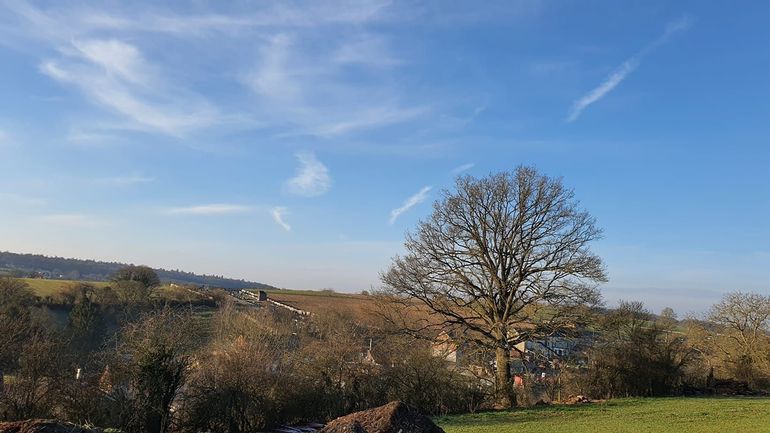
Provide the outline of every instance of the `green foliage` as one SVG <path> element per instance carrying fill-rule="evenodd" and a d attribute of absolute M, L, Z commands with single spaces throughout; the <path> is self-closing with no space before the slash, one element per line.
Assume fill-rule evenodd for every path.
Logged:
<path fill-rule="evenodd" d="M 185 381 L 191 361 L 190 353 L 196 342 L 188 332 L 190 320 L 189 315 L 176 313 L 168 308 L 142 316 L 137 322 L 125 326 L 119 338 L 122 343 L 116 352 L 113 364 L 122 380 L 133 392 L 126 394 L 116 394 L 115 399 L 125 402 L 121 416 L 121 426 L 126 432 L 161 433 L 168 431 L 171 425 L 171 407 Z"/>
<path fill-rule="evenodd" d="M 104 321 L 99 306 L 92 302 L 88 296 L 84 296 L 73 308 L 69 315 L 69 322 L 68 327 L 71 333 L 73 339 L 73 343 L 78 351 L 85 352 L 97 348 L 102 339 L 105 330 Z"/>
<path fill-rule="evenodd" d="M 32 331 L 32 321 L 30 308 L 34 303 L 34 297 L 26 284 L 22 281 L 11 278 L 0 278 L 0 375 L 5 369 L 13 368 L 16 364 L 24 343 Z"/>
<path fill-rule="evenodd" d="M 691 362 L 695 354 L 688 345 L 683 335 L 673 332 L 672 321 L 664 319 L 652 321 L 652 316 L 640 302 L 621 302 L 620 307 L 604 316 L 601 321 L 602 333 L 590 354 L 592 361 L 588 368 L 584 392 L 592 396 L 607 398 L 638 396 L 654 396 L 677 395 L 684 380 L 685 367 Z"/>
<path fill-rule="evenodd" d="M 34 297 L 28 285 L 25 281 L 7 277 L 0 277 L 0 306 L 6 310 L 16 308 L 24 308 L 34 303 Z"/>
<path fill-rule="evenodd" d="M 147 266 L 142 266 L 128 265 L 119 270 L 113 275 L 112 280 L 116 282 L 121 282 L 130 281 L 140 283 L 145 288 L 152 288 L 160 285 L 160 280 L 156 272 L 151 268 Z"/>
<path fill-rule="evenodd" d="M 116 281 L 113 291 L 117 299 L 124 304 L 138 304 L 145 303 L 150 299 L 151 289 L 139 281 L 125 280 Z"/>

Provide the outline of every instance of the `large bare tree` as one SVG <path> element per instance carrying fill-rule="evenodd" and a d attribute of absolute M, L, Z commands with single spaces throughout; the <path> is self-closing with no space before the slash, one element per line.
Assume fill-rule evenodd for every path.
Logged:
<path fill-rule="evenodd" d="M 602 235 L 593 217 L 579 207 L 572 191 L 564 187 L 560 179 L 550 178 L 529 167 L 520 167 L 513 171 L 500 173 L 479 179 L 470 176 L 458 177 L 454 191 L 444 191 L 434 206 L 432 216 L 420 223 L 414 233 L 407 234 L 405 243 L 406 255 L 394 258 L 389 270 L 381 275 L 389 305 L 394 306 L 385 314 L 392 320 L 399 320 L 403 329 L 424 335 L 437 330 L 449 331 L 457 340 L 464 339 L 495 352 L 495 385 L 496 405 L 510 408 L 515 402 L 511 384 L 510 357 L 515 345 L 572 327 L 589 306 L 601 301 L 596 285 L 607 280 L 601 259 L 589 250 L 589 244 Z"/>
<path fill-rule="evenodd" d="M 755 293 L 737 292 L 725 294 L 721 301 L 711 308 L 707 317 L 709 321 L 719 326 L 710 332 L 709 343 L 717 349 L 715 358 L 725 367 L 727 374 L 739 380 L 745 381 L 754 387 L 764 387 L 770 385 L 770 334 L 770 296 Z"/>

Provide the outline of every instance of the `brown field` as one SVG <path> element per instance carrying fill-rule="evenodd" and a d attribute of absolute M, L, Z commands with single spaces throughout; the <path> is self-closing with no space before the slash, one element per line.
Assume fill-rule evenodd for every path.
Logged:
<path fill-rule="evenodd" d="M 312 313 L 325 315 L 334 313 L 346 315 L 351 315 L 356 321 L 370 321 L 375 305 L 371 297 L 355 294 L 351 294 L 317 291 L 303 291 L 278 290 L 274 291 L 268 291 L 269 298 Z"/>

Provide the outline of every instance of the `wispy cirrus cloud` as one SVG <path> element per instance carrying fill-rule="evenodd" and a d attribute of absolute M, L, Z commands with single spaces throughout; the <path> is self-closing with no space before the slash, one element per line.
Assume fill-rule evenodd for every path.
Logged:
<path fill-rule="evenodd" d="M 571 108 L 566 119 L 567 124 L 576 121 L 587 107 L 597 102 L 613 90 L 634 71 L 639 67 L 643 58 L 656 48 L 668 41 L 671 36 L 676 33 L 688 29 L 693 23 L 687 16 L 678 20 L 668 23 L 663 34 L 636 54 L 625 61 L 600 84 L 576 101 Z"/>
<path fill-rule="evenodd" d="M 233 10 L 229 13 L 212 12 L 172 14 L 165 10 L 141 10 L 130 13 L 117 13 L 91 9 L 83 9 L 75 16 L 71 18 L 81 25 L 100 30 L 135 32 L 163 33 L 182 38 L 203 38 L 221 35 L 234 36 L 268 30 L 287 28 L 300 29 L 339 25 L 362 25 L 382 18 L 383 11 L 389 7 L 391 2 L 387 0 L 376 0 L 353 2 L 345 0 L 322 2 L 310 2 L 299 7 L 288 3 L 255 3 L 245 10 Z"/>
<path fill-rule="evenodd" d="M 315 154 L 311 152 L 300 152 L 295 155 L 299 163 L 296 174 L 294 177 L 286 181 L 285 186 L 286 191 L 292 194 L 309 197 L 322 195 L 330 189 L 331 185 L 331 179 L 328 168 L 316 158 Z"/>
<path fill-rule="evenodd" d="M 460 165 L 452 169 L 451 172 L 453 175 L 457 175 L 471 169 L 471 168 L 475 167 L 476 163 L 467 163 Z"/>
<path fill-rule="evenodd" d="M 109 177 L 96 179 L 96 183 L 100 185 L 119 187 L 123 187 L 154 182 L 156 179 L 155 177 L 140 175 L 142 174 L 131 174 L 133 175 L 123 176 Z"/>
<path fill-rule="evenodd" d="M 403 202 L 401 206 L 391 211 L 389 223 L 392 225 L 401 215 L 409 210 L 413 207 L 425 201 L 428 196 L 428 194 L 432 188 L 432 186 L 426 186 L 419 190 L 416 194 L 411 196 Z"/>
<path fill-rule="evenodd" d="M 400 65 L 400 60 L 391 52 L 389 38 L 369 30 L 369 25 L 394 17 L 391 2 L 381 0 L 312 2 L 300 4 L 272 3 L 246 5 L 210 5 L 200 8 L 198 13 L 180 12 L 175 13 L 148 5 L 131 8 L 114 5 L 104 8 L 61 4 L 38 5 L 22 0 L 10 0 L 0 5 L 7 13 L 0 20 L 0 43 L 40 55 L 39 70 L 52 79 L 76 89 L 92 103 L 116 115 L 127 123 L 120 127 L 180 137 L 218 126 L 279 129 L 279 134 L 304 134 L 334 136 L 406 121 L 422 114 L 424 110 L 401 102 L 403 94 L 397 86 L 391 86 L 388 72 L 376 73 Z M 201 87 L 201 79 L 208 84 L 220 86 L 223 79 L 231 84 L 245 84 L 254 91 L 255 101 L 245 101 L 241 92 L 237 98 L 205 96 L 193 90 Z M 214 57 L 222 69 L 213 83 L 180 59 L 194 47 L 195 59 Z M 222 63 L 218 53 L 224 48 L 245 55 L 237 55 Z M 171 62 L 171 56 L 155 55 L 166 51 L 175 46 L 181 54 Z M 349 73 L 352 66 L 364 72 L 352 84 Z M 257 52 L 243 53 L 244 41 L 257 45 Z M 322 47 L 315 43 L 320 36 L 327 41 Z"/>
<path fill-rule="evenodd" d="M 179 207 L 174 207 L 163 209 L 163 213 L 169 215 L 195 215 L 200 216 L 223 215 L 243 213 L 253 210 L 253 207 L 239 204 L 228 204 L 220 203 L 218 204 L 208 204 Z"/>
<path fill-rule="evenodd" d="M 407 6 L 388 0 L 347 0 L 239 3 L 204 2 L 193 7 L 159 7 L 151 2 L 126 5 L 120 3 L 90 4 L 79 2 L 35 2 L 24 0 L 0 1 L 0 43 L 36 59 L 37 70 L 88 103 L 83 107 L 72 104 L 65 121 L 76 131 L 67 138 L 77 146 L 104 146 L 117 141 L 130 142 L 132 132 L 156 134 L 191 143 L 204 136 L 244 130 L 274 141 L 303 135 L 326 140 L 363 136 L 405 124 L 443 124 L 450 105 L 466 105 L 450 97 L 420 95 L 410 90 L 410 69 L 418 55 L 413 48 L 405 49 L 399 32 L 390 32 L 392 25 L 416 20 L 447 24 L 437 15 L 468 16 L 472 7 L 446 7 L 438 15 L 431 8 Z M 459 127 L 465 127 L 477 114 L 459 121 Z M 103 126 L 94 128 L 95 119 Z M 67 102 L 75 100 L 65 93 Z"/>
<path fill-rule="evenodd" d="M 22 0 L 10 0 L 0 5 L 6 12 L 0 20 L 0 37 L 8 45 L 40 56 L 38 70 L 52 79 L 76 89 L 92 103 L 117 116 L 122 122 L 119 128 L 156 132 L 179 137 L 192 131 L 225 121 L 225 117 L 209 101 L 175 81 L 164 79 L 164 68 L 149 61 L 140 48 L 133 41 L 137 40 L 135 32 L 121 32 L 114 28 L 107 28 L 106 24 L 132 20 L 128 16 L 120 17 L 64 4 L 39 7 Z M 92 19 L 96 14 L 102 19 Z"/>
<path fill-rule="evenodd" d="M 284 216 L 288 213 L 288 209 L 284 207 L 273 207 L 270 212 L 273 219 L 281 228 L 288 232 L 292 231 L 291 230 L 291 226 L 284 220 Z"/>
<path fill-rule="evenodd" d="M 56 81 L 74 86 L 95 104 L 105 108 L 129 121 L 128 127 L 141 130 L 155 131 L 178 137 L 194 130 L 207 127 L 220 122 L 222 117 L 216 109 L 202 97 L 162 79 L 136 46 L 116 39 L 71 40 L 68 44 L 59 48 L 60 57 L 46 59 L 40 65 L 40 71 Z"/>
<path fill-rule="evenodd" d="M 257 102 L 270 124 L 278 124 L 291 130 L 290 135 L 311 135 L 328 138 L 412 121 L 431 112 L 429 105 L 405 103 L 406 95 L 386 78 L 390 76 L 389 70 L 402 63 L 390 50 L 384 38 L 365 33 L 340 35 L 333 32 L 328 35 L 329 50 L 319 50 L 316 45 L 309 47 L 304 32 L 293 30 L 270 35 L 261 46 L 259 59 L 254 68 L 243 76 L 243 81 L 258 98 Z M 350 79 L 349 68 L 352 64 L 362 71 L 353 83 Z"/>
<path fill-rule="evenodd" d="M 91 124 L 89 128 L 82 129 L 80 128 L 69 131 L 65 138 L 68 142 L 78 147 L 99 149 L 108 148 L 114 146 L 120 139 L 117 135 L 107 132 L 92 128 Z"/>

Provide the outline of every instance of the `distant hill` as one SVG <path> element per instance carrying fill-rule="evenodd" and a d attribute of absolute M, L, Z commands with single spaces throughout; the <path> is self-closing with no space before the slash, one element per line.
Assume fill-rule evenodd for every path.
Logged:
<path fill-rule="evenodd" d="M 123 263 L 55 257 L 33 254 L 21 254 L 9 252 L 0 252 L 0 275 L 25 276 L 32 274 L 38 274 L 51 279 L 106 281 L 119 269 L 127 265 Z M 250 288 L 269 289 L 273 286 L 262 283 L 211 275 L 203 275 L 177 270 L 155 269 L 162 282 L 234 289 Z"/>

